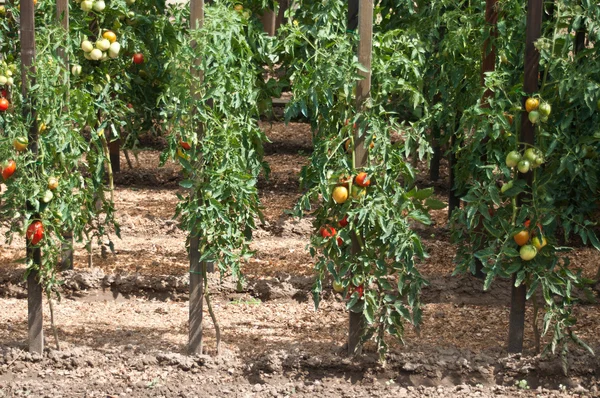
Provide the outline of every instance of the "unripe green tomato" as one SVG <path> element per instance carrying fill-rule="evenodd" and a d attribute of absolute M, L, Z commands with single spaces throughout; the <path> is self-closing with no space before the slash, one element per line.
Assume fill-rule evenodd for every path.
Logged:
<path fill-rule="evenodd" d="M 505 162 L 507 166 L 511 168 L 516 167 L 521 159 L 521 155 L 518 151 L 512 151 L 507 154 L 507 156 Z"/>
<path fill-rule="evenodd" d="M 90 56 L 92 60 L 96 60 L 97 61 L 101 59 L 103 55 L 102 51 L 101 50 L 96 48 L 97 49 L 93 49 L 90 53 Z"/>
<path fill-rule="evenodd" d="M 528 115 L 529 120 L 532 124 L 536 124 L 538 121 L 540 117 L 540 115 L 538 111 L 534 110 L 532 111 L 530 111 Z"/>
<path fill-rule="evenodd" d="M 334 281 L 333 284 L 333 290 L 336 292 L 340 293 L 344 291 L 344 288 L 342 282 Z"/>
<path fill-rule="evenodd" d="M 116 58 L 119 54 L 121 47 L 119 43 L 120 42 L 115 42 L 111 44 L 108 51 L 110 58 Z"/>
<path fill-rule="evenodd" d="M 93 8 L 94 3 L 90 0 L 83 0 L 80 5 L 81 10 L 82 10 L 85 12 L 90 12 Z"/>
<path fill-rule="evenodd" d="M 547 117 L 550 115 L 551 111 L 551 106 L 549 103 L 545 102 L 539 105 L 539 111 L 542 116 L 546 116 Z"/>
<path fill-rule="evenodd" d="M 518 163 L 517 167 L 519 171 L 519 172 L 524 174 L 530 171 L 530 162 L 527 160 L 522 160 Z"/>
<path fill-rule="evenodd" d="M 105 9 L 106 5 L 104 1 L 102 0 L 98 0 L 94 2 L 93 6 L 93 10 L 97 12 L 101 12 Z"/>
<path fill-rule="evenodd" d="M 8 78 L 6 76 L 0 75 L 0 86 L 6 85 L 8 81 Z"/>
<path fill-rule="evenodd" d="M 533 259 L 537 254 L 537 249 L 532 245 L 528 244 L 521 247 L 519 252 L 521 259 L 525 261 L 529 261 Z"/>
<path fill-rule="evenodd" d="M 96 48 L 97 48 L 102 51 L 107 51 L 110 47 L 111 44 L 110 41 L 104 38 L 103 38 L 96 41 Z"/>
<path fill-rule="evenodd" d="M 90 53 L 94 48 L 93 44 L 88 40 L 84 40 L 83 42 L 82 40 L 81 46 L 82 50 L 86 53 Z"/>
<path fill-rule="evenodd" d="M 6 13 L 6 9 L 4 5 L 0 5 L 0 16 L 4 16 Z"/>
<path fill-rule="evenodd" d="M 507 183 L 503 184 L 501 188 L 501 192 L 504 193 L 508 190 L 513 187 L 513 182 L 512 180 Z"/>
<path fill-rule="evenodd" d="M 82 67 L 80 65 L 76 64 L 74 64 L 71 69 L 71 71 L 74 76 L 78 76 L 80 75 L 82 71 Z"/>

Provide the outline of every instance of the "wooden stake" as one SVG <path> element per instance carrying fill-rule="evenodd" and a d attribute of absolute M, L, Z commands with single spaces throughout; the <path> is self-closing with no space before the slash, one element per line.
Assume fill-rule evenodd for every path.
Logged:
<path fill-rule="evenodd" d="M 203 276 L 203 267 L 200 261 L 199 240 L 198 231 L 192 231 L 190 239 L 190 290 L 189 313 L 189 339 L 188 350 L 190 354 L 202 354 L 202 345 L 203 297 L 204 293 Z M 202 28 L 204 20 L 204 0 L 191 0 L 190 5 L 191 10 L 190 29 L 194 30 Z M 202 73 L 192 68 L 192 74 L 196 74 L 202 80 Z M 191 95 L 197 99 L 196 87 L 192 85 L 192 90 Z M 194 64 L 197 66 L 201 64 L 201 59 L 197 59 Z M 202 135 L 202 131 L 199 131 L 198 135 Z"/>
<path fill-rule="evenodd" d="M 285 16 L 285 14 L 289 7 L 289 1 L 291 0 L 280 0 L 279 3 L 279 8 L 276 20 L 275 32 L 278 32 L 277 31 L 281 25 L 285 24 L 287 20 Z"/>
<path fill-rule="evenodd" d="M 367 72 L 359 71 L 363 79 L 357 82 L 356 97 L 356 107 L 359 112 L 370 97 L 371 83 L 371 69 L 374 7 L 373 0 L 361 0 L 359 6 L 359 30 L 360 38 L 358 48 L 358 60 L 360 64 L 364 66 Z M 348 355 L 360 354 L 360 341 L 364 328 L 364 318 L 362 313 L 358 313 L 350 312 L 349 319 Z M 368 154 L 365 145 L 365 134 L 359 135 L 359 130 L 355 129 L 354 135 L 355 151 L 354 150 L 355 168 L 359 168 L 363 167 L 367 164 Z M 360 245 L 355 237 L 352 241 L 352 251 L 355 256 L 360 253 Z"/>
<path fill-rule="evenodd" d="M 35 29 L 33 0 L 20 0 L 20 6 L 21 10 L 20 21 L 22 76 L 22 94 L 25 101 L 23 109 L 23 116 L 25 120 L 33 120 L 29 132 L 30 149 L 36 156 L 38 151 L 37 137 L 38 135 L 35 111 L 28 97 L 29 87 L 35 84 L 30 75 L 35 72 L 33 62 L 35 55 Z M 27 277 L 28 301 L 28 335 L 30 352 L 42 354 L 44 347 L 43 324 L 43 289 L 39 282 L 39 274 L 37 270 L 32 270 Z M 41 265 L 41 252 L 39 248 L 33 248 L 27 240 L 27 260 L 38 270 Z"/>
<path fill-rule="evenodd" d="M 481 75 L 480 79 L 482 87 L 485 85 L 485 77 L 487 72 L 491 72 L 495 70 L 496 58 L 496 47 L 491 38 L 496 38 L 498 35 L 497 29 L 498 13 L 498 0 L 486 0 L 486 9 L 485 16 L 486 22 L 489 26 L 490 33 L 490 37 L 485 40 L 482 49 L 482 62 Z M 475 275 L 477 278 L 484 279 L 486 275 L 483 271 L 484 266 L 480 259 L 475 258 Z M 481 102 L 482 108 L 489 108 L 488 98 L 493 96 L 493 91 L 487 89 L 484 93 Z M 487 154 L 483 154 L 481 158 L 483 164 L 487 163 Z M 479 250 L 486 244 L 483 241 L 482 244 L 474 248 L 474 252 Z M 483 146 L 489 141 L 487 137 L 480 142 Z M 483 231 L 483 222 L 477 226 L 477 229 Z"/>
<path fill-rule="evenodd" d="M 276 19 L 276 15 L 273 10 L 269 9 L 265 9 L 261 18 L 264 30 L 269 36 L 274 36 L 275 34 Z"/>
<path fill-rule="evenodd" d="M 543 0 L 528 0 L 525 59 L 524 92 L 528 94 L 532 94 L 538 91 L 539 77 L 538 79 L 540 53 L 534 48 L 534 42 L 541 36 L 541 31 L 543 8 Z M 516 279 L 516 273 L 512 279 L 513 283 L 512 285 L 508 345 L 508 352 L 513 353 L 522 352 L 523 344 L 526 298 L 526 285 L 522 284 L 518 287 L 513 286 Z M 527 112 L 524 105 L 527 97 L 523 97 L 523 110 L 521 118 L 521 131 L 520 140 L 522 143 L 522 149 L 528 144 L 535 145 L 535 126 L 529 121 Z M 526 180 L 531 187 L 533 173 L 531 171 L 525 174 L 519 173 L 519 178 Z M 518 206 L 521 206 L 524 197 L 520 196 L 517 202 Z M 527 195 L 531 195 L 530 191 Z"/>

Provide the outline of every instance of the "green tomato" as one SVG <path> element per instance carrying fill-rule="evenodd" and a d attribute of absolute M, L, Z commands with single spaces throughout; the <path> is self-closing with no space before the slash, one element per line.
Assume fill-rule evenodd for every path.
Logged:
<path fill-rule="evenodd" d="M 50 190 L 46 190 L 42 199 L 42 200 L 44 203 L 48 203 L 53 199 L 54 195 L 52 191 Z"/>
<path fill-rule="evenodd" d="M 344 289 L 343 285 L 341 281 L 334 281 L 332 286 L 334 291 L 340 293 L 344 291 Z"/>
<path fill-rule="evenodd" d="M 540 117 L 540 113 L 538 111 L 534 110 L 533 110 L 529 112 L 528 116 L 529 120 L 532 124 L 536 124 L 538 121 Z"/>
<path fill-rule="evenodd" d="M 508 190 L 513 187 L 513 182 L 512 180 L 507 183 L 503 184 L 501 188 L 501 192 L 504 193 Z"/>
<path fill-rule="evenodd" d="M 519 252 L 521 259 L 525 261 L 529 261 L 533 259 L 537 254 L 537 249 L 532 245 L 526 245 L 522 246 Z"/>
<path fill-rule="evenodd" d="M 511 167 L 516 167 L 519 162 L 521 159 L 521 154 L 516 151 L 512 151 L 507 154 L 506 161 L 505 160 L 507 167 L 513 168 Z"/>
<path fill-rule="evenodd" d="M 523 159 L 518 163 L 517 167 L 519 171 L 519 172 L 524 174 L 528 172 L 530 169 L 531 164 L 530 163 L 528 160 Z"/>
<path fill-rule="evenodd" d="M 551 111 L 551 106 L 549 103 L 545 102 L 543 102 L 539 107 L 539 112 L 542 116 L 546 116 L 547 117 L 550 115 Z"/>

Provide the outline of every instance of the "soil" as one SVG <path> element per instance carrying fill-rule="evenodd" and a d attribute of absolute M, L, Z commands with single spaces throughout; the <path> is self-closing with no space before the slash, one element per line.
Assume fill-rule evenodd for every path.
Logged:
<path fill-rule="evenodd" d="M 380 361 L 372 345 L 366 345 L 360 358 L 348 358 L 344 354 L 348 317 L 342 298 L 327 289 L 317 312 L 314 308 L 310 292 L 313 279 L 313 261 L 306 247 L 313 229 L 311 219 L 295 220 L 287 212 L 299 197 L 298 175 L 311 150 L 311 133 L 306 124 L 261 123 L 271 141 L 266 147 L 266 158 L 272 169 L 270 178 L 258 181 L 266 220 L 254 233 L 252 245 L 257 254 L 242 267 L 246 278 L 240 290 L 228 274 L 210 276 L 212 299 L 223 337 L 220 356 L 216 356 L 214 326 L 207 315 L 204 326 L 204 355 L 186 355 L 188 332 L 188 262 L 185 244 L 186 234 L 179 229 L 173 217 L 177 193 L 186 193 L 177 185 L 181 178 L 178 166 L 171 163 L 158 169 L 158 149 L 140 151 L 130 170 L 122 155 L 122 171 L 116 175 L 116 205 L 123 239 L 114 238 L 115 252 L 111 254 L 106 245 L 94 248 L 91 262 L 82 244 L 77 244 L 74 270 L 62 273 L 61 302 L 53 301 L 60 349 L 55 345 L 48 318 L 45 323 L 46 349 L 43 355 L 27 353 L 27 299 L 23 275 L 24 239 L 0 246 L 0 396 L 67 397 L 320 397 L 565 397 L 578 396 L 599 397 L 600 360 L 577 347 L 571 346 L 568 377 L 563 372 L 560 356 L 535 354 L 530 308 L 528 306 L 524 354 L 509 355 L 506 351 L 510 289 L 509 281 L 497 280 L 490 291 L 482 292 L 482 282 L 470 276 L 452 276 L 454 247 L 449 242 L 446 209 L 434 212 L 434 226 L 418 229 L 430 256 L 419 267 L 430 283 L 423 291 L 424 315 L 420 333 L 407 329 L 404 345 L 392 341 L 384 362 Z M 600 349 L 600 307 L 590 301 L 575 306 L 578 335 L 596 350 Z M 569 254 L 574 267 L 582 268 L 585 276 L 594 277 L 599 255 L 593 249 L 581 247 Z M 425 163 L 418 164 L 421 186 L 434 186 L 439 200 L 447 196 L 447 164 L 443 164 L 441 180 L 429 181 Z"/>

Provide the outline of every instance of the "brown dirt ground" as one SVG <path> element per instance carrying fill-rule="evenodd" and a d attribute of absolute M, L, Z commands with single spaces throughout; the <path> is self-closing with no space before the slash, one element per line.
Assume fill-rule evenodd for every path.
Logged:
<path fill-rule="evenodd" d="M 530 307 L 528 308 L 524 355 L 510 356 L 505 352 L 510 294 L 508 281 L 497 281 L 489 292 L 481 292 L 481 282 L 469 276 L 452 277 L 454 248 L 449 242 L 445 209 L 433 213 L 435 225 L 422 230 L 422 237 L 430 256 L 419 267 L 431 283 L 424 291 L 424 317 L 420 335 L 407 329 L 405 346 L 393 342 L 385 365 L 377 362 L 373 347 L 367 344 L 363 358 L 349 359 L 341 355 L 348 320 L 342 300 L 328 291 L 316 313 L 309 295 L 313 261 L 306 249 L 312 229 L 310 219 L 298 221 L 285 214 L 299 197 L 298 174 L 311 148 L 310 130 L 305 124 L 261 123 L 271 141 L 265 149 L 272 172 L 270 180 L 260 179 L 259 186 L 266 221 L 254 234 L 252 245 L 257 254 L 242 267 L 250 287 L 237 294 L 234 288 L 223 288 L 214 293 L 214 305 L 223 336 L 221 357 L 186 356 L 188 305 L 184 296 L 128 294 L 101 287 L 68 294 L 54 308 L 62 350 L 55 350 L 50 327 L 46 325 L 47 350 L 43 358 L 26 353 L 27 303 L 22 294 L 22 285 L 5 289 L 5 297 L 0 299 L 0 396 L 99 397 L 311 396 L 318 394 L 325 397 L 388 396 L 474 397 L 479 396 L 598 396 L 599 361 L 573 346 L 570 361 L 572 372 L 568 378 L 562 374 L 559 360 L 552 355 L 543 357 L 534 354 Z M 158 150 L 140 151 L 135 169 L 129 169 L 122 155 L 122 172 L 117 175 L 116 204 L 123 239 L 115 241 L 116 254 L 94 249 L 92 270 L 88 268 L 88 257 L 82 245 L 77 246 L 74 272 L 162 280 L 172 276 L 186 278 L 188 270 L 185 236 L 173 219 L 180 174 L 175 163 L 158 169 Z M 577 333 L 597 350 L 599 346 L 600 309 L 596 303 L 576 306 Z M 0 287 L 16 283 L 7 276 L 23 270 L 24 239 L 17 239 L 10 245 L 0 246 Z M 582 268 L 587 276 L 595 275 L 599 254 L 590 248 L 579 248 L 570 254 L 574 266 Z M 215 333 L 211 320 L 206 316 L 205 335 L 207 353 L 214 354 Z M 439 199 L 447 194 L 447 168 L 444 164 L 441 182 L 435 184 Z M 428 183 L 425 164 L 419 164 L 422 182 Z M 514 386 L 526 381 L 531 390 Z M 224 286 L 232 283 L 225 275 Z"/>

